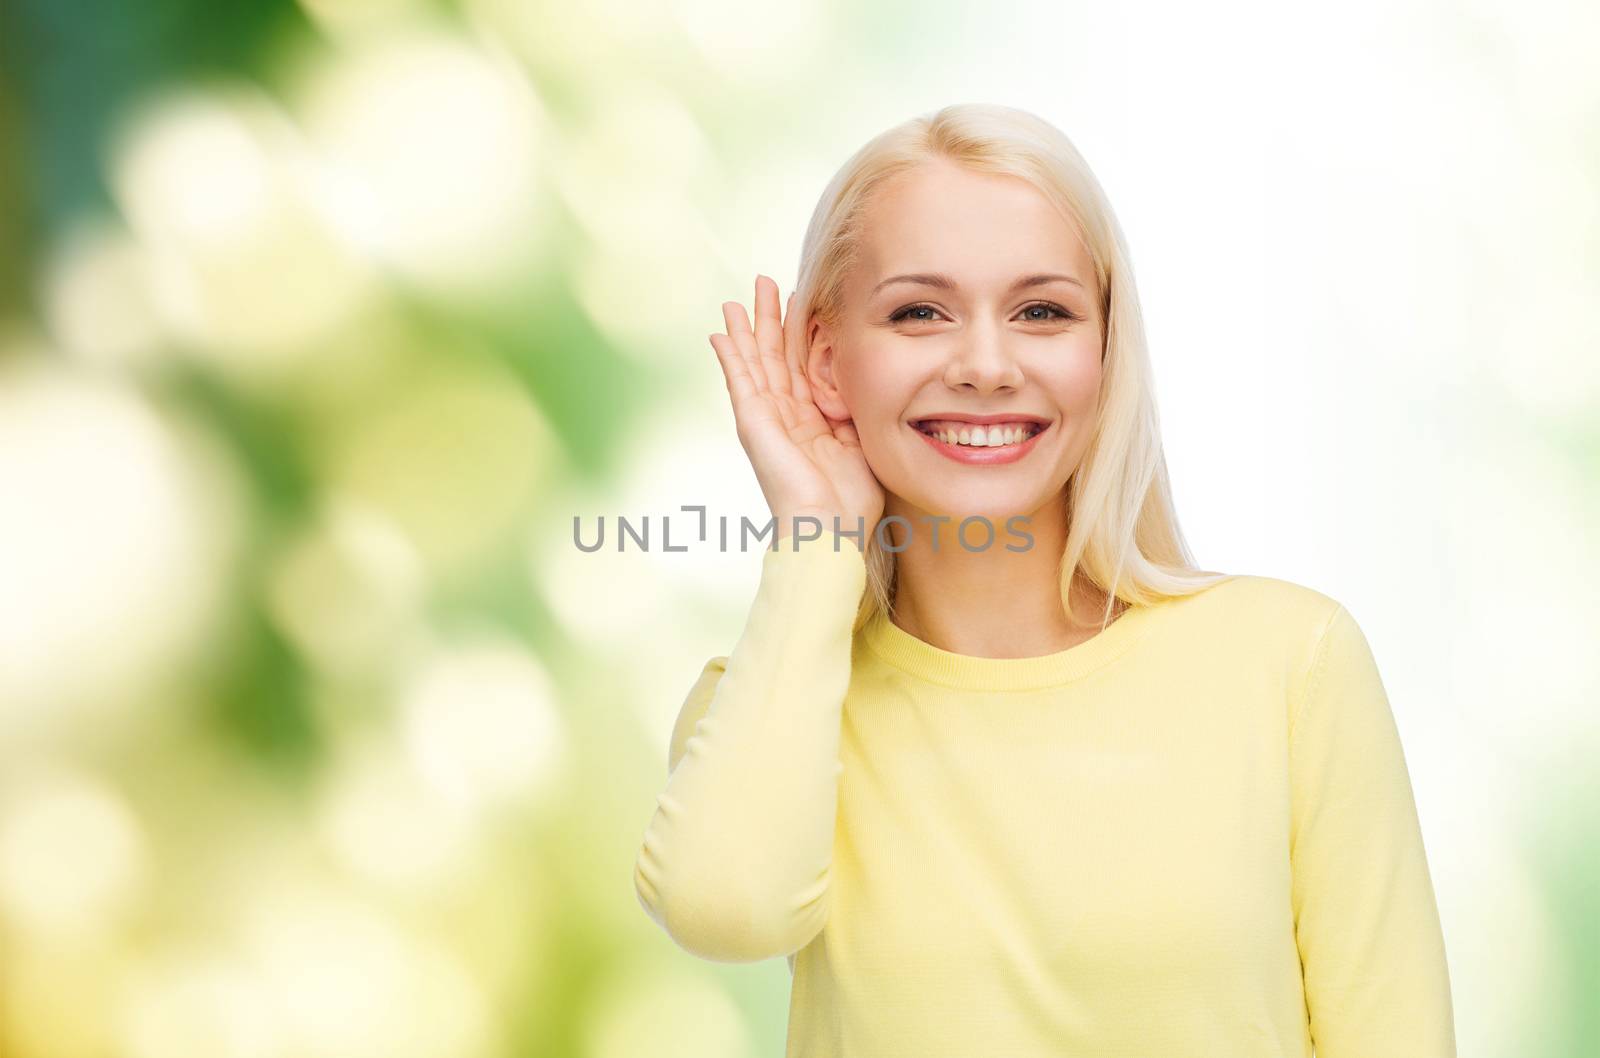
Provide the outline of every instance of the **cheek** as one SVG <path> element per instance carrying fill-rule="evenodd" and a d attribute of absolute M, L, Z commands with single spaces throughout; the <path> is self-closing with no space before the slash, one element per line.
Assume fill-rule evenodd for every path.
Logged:
<path fill-rule="evenodd" d="M 836 377 L 841 396 L 848 406 L 859 432 L 888 430 L 898 425 L 916 386 L 917 381 L 896 370 L 893 358 L 859 346 L 851 348 L 851 354 L 839 362 Z"/>
<path fill-rule="evenodd" d="M 1089 408 L 1096 403 L 1103 379 L 1103 367 L 1100 360 L 1100 345 L 1097 337 L 1090 335 L 1082 342 L 1076 342 L 1068 353 L 1035 377 L 1052 395 L 1064 410 Z"/>

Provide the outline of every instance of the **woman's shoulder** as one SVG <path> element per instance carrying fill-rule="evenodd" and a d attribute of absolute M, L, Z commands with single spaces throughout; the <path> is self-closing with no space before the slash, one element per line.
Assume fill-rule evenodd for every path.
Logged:
<path fill-rule="evenodd" d="M 1308 640 L 1315 642 L 1342 606 L 1338 599 L 1306 584 L 1271 575 L 1239 573 L 1232 574 L 1190 595 L 1173 601 L 1194 621 L 1232 637 L 1259 641 L 1286 638 L 1286 645 L 1303 646 Z"/>
<path fill-rule="evenodd" d="M 1311 612 L 1328 612 L 1340 605 L 1338 600 L 1320 590 L 1299 582 L 1264 574 L 1239 573 L 1226 575 L 1224 579 L 1201 592 L 1200 595 L 1214 595 L 1221 605 L 1264 607 L 1281 610 L 1305 610 Z"/>
<path fill-rule="evenodd" d="M 1257 574 L 1234 574 L 1180 601 L 1159 640 L 1181 659 L 1257 688 L 1279 688 L 1271 700 L 1293 701 L 1296 688 L 1303 686 L 1339 617 L 1344 614 L 1342 628 L 1353 622 L 1340 600 L 1323 591 L 1286 578 Z"/>

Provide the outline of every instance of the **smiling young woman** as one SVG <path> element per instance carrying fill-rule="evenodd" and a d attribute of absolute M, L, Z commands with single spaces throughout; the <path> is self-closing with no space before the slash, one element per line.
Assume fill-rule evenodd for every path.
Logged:
<path fill-rule="evenodd" d="M 730 653 L 710 658 L 684 700 L 668 749 L 668 776 L 635 864 L 635 889 L 645 910 L 689 953 L 724 962 L 787 957 L 792 974 L 787 1058 L 850 1058 L 1196 1054 L 1251 1058 L 1452 1058 L 1456 1046 L 1444 943 L 1405 758 L 1374 657 L 1355 618 L 1335 599 L 1289 580 L 1196 569 L 1179 530 L 1169 493 L 1137 296 L 1120 228 L 1093 174 L 1060 130 L 1021 110 L 967 104 L 899 125 L 865 144 L 828 185 L 806 234 L 797 292 L 781 314 L 776 283 L 757 277 L 754 326 L 739 303 L 724 304 L 725 333 L 712 335 L 744 445 L 779 528 L 744 630 Z M 972 547 L 960 530 L 973 519 L 1026 525 L 1028 547 Z M 860 536 L 798 532 L 799 515 Z M 909 530 L 897 546 L 875 530 L 892 521 Z"/>

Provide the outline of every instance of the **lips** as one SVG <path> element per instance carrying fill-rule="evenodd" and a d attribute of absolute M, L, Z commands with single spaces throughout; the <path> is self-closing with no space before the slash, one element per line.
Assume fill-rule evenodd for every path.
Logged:
<path fill-rule="evenodd" d="M 920 421 L 908 423 L 932 449 L 955 462 L 973 466 L 992 466 L 1012 463 L 1022 459 L 1038 445 L 1040 436 L 1049 431 L 1049 423 L 1036 427 L 1031 421 L 1012 418 L 990 426 L 962 422 L 958 424 L 963 428 L 953 434 L 947 428 L 941 436 L 919 425 Z M 970 442 L 976 433 L 996 438 L 999 443 L 992 444 L 959 443 L 959 436 L 966 434 Z M 1020 441 L 1016 440 L 1016 433 L 1025 431 L 1033 431 Z M 953 423 L 953 420 L 934 420 L 934 422 Z M 1006 435 L 1010 432 L 1010 443 L 1006 443 Z"/>
<path fill-rule="evenodd" d="M 976 425 L 989 425 L 1011 423 L 1030 423 L 1042 426 L 1048 425 L 1051 419 L 1046 416 L 1018 412 L 982 414 L 949 411 L 932 413 L 909 420 L 914 425 L 921 423 L 943 420 Z"/>

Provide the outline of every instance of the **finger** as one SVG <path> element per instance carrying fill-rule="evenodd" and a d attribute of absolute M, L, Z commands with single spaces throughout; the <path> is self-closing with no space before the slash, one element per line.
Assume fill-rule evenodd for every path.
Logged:
<path fill-rule="evenodd" d="M 796 311 L 794 305 L 796 295 L 791 293 L 786 311 L 784 328 L 785 368 L 788 374 L 791 392 L 800 404 L 814 403 L 809 384 L 805 377 L 802 365 L 807 352 L 804 339 L 806 324 L 803 312 Z"/>
<path fill-rule="evenodd" d="M 743 304 L 737 301 L 730 301 L 723 304 L 724 315 L 728 333 L 735 343 L 762 391 L 771 391 L 775 388 L 756 342 L 751 322 Z"/>
<path fill-rule="evenodd" d="M 728 336 L 720 333 L 709 334 L 709 341 L 717 355 L 723 370 L 727 386 L 737 413 L 742 403 L 758 393 L 758 389 L 742 356 L 737 352 Z"/>
<path fill-rule="evenodd" d="M 777 284 L 769 277 L 758 274 L 755 283 L 755 317 L 754 332 L 756 344 L 766 366 L 767 376 L 775 392 L 789 394 L 790 376 L 785 357 L 784 335 L 778 300 L 779 294 Z"/>
<path fill-rule="evenodd" d="M 740 319 L 743 309 L 737 302 L 727 301 L 722 304 L 722 313 L 724 318 L 727 343 L 730 350 L 744 366 L 753 383 L 758 390 L 765 390 L 765 372 L 760 366 L 758 360 L 744 344 L 735 338 L 741 328 Z"/>

